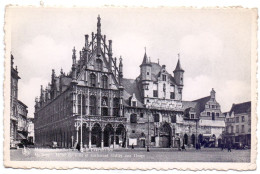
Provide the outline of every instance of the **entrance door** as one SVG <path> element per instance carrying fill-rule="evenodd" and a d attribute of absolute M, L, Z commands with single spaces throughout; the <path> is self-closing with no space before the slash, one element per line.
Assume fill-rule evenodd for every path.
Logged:
<path fill-rule="evenodd" d="M 145 148 L 145 140 L 141 140 L 141 147 Z"/>
<path fill-rule="evenodd" d="M 170 147 L 170 137 L 168 136 L 161 136 L 160 139 L 160 147 L 166 148 Z"/>

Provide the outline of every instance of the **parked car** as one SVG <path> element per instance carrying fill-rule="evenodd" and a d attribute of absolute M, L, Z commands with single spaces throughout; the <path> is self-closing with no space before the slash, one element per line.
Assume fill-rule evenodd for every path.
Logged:
<path fill-rule="evenodd" d="M 50 148 L 58 148 L 58 145 L 56 141 L 51 141 L 53 142 L 50 142 L 47 146 Z"/>
<path fill-rule="evenodd" d="M 241 142 L 237 142 L 233 144 L 233 148 L 236 149 L 246 149 L 244 144 L 240 143 Z"/>

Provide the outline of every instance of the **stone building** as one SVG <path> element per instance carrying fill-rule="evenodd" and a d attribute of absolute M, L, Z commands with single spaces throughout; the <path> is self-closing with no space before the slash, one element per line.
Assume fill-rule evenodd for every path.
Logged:
<path fill-rule="evenodd" d="M 79 143 L 83 146 L 90 147 L 122 147 L 133 146 L 144 147 L 148 146 L 155 147 L 179 147 L 184 144 L 188 146 L 195 146 L 196 142 L 200 142 L 207 145 L 212 144 L 217 145 L 217 140 L 221 138 L 221 134 L 224 127 L 224 118 L 219 105 L 216 100 L 215 91 L 212 90 L 210 96 L 193 101 L 182 101 L 182 91 L 184 87 L 184 70 L 182 69 L 179 54 L 175 70 L 171 73 L 166 70 L 166 66 L 158 63 L 151 62 L 145 50 L 143 59 L 140 65 L 140 75 L 134 79 L 129 79 L 123 78 L 123 68 L 122 57 L 117 63 L 117 58 L 113 57 L 112 44 L 112 40 L 106 41 L 106 36 L 101 34 L 101 20 L 98 16 L 97 29 L 97 34 L 92 33 L 90 42 L 88 35 L 85 35 L 85 45 L 79 53 L 79 60 L 76 59 L 76 52 L 75 48 L 73 49 L 72 60 L 72 67 L 70 72 L 66 75 L 62 70 L 58 76 L 52 71 L 51 83 L 48 84 L 46 88 L 41 87 L 40 97 L 35 99 L 35 141 L 38 146 L 42 146 L 47 145 L 54 141 L 58 142 L 58 145 L 64 147 L 72 147 Z"/>
<path fill-rule="evenodd" d="M 11 55 L 11 82 L 10 86 L 11 90 L 10 103 L 10 114 L 11 112 L 10 119 L 10 145 L 11 147 L 15 147 L 15 143 L 16 143 L 21 140 L 26 139 L 27 133 L 27 114 L 28 112 L 27 107 L 24 103 L 19 100 L 18 99 L 18 81 L 20 78 L 18 74 L 17 65 L 15 69 L 14 66 L 14 58 L 12 54 Z"/>
<path fill-rule="evenodd" d="M 238 143 L 244 146 L 245 145 L 250 146 L 251 144 L 251 102 L 243 102 L 245 103 L 233 104 L 232 106 L 230 110 L 230 111 L 225 113 L 226 130 L 224 135 L 225 143 L 229 143 L 233 144 Z"/>

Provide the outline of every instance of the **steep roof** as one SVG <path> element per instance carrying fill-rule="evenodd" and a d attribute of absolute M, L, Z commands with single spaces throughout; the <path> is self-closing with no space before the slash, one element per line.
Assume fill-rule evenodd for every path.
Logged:
<path fill-rule="evenodd" d="M 139 92 L 137 81 L 133 79 L 129 79 L 123 78 L 122 83 L 122 84 L 124 87 L 124 93 L 123 97 L 124 103 L 126 106 L 129 106 L 129 99 L 133 94 L 134 92 L 135 94 L 135 96 L 137 100 L 137 106 L 139 107 L 143 107 L 142 99 L 141 94 L 140 90 Z"/>
<path fill-rule="evenodd" d="M 233 104 L 231 109 L 230 111 L 230 115 L 234 110 L 234 114 L 237 114 L 249 112 L 251 111 L 251 101 L 247 102 L 237 104 Z"/>
<path fill-rule="evenodd" d="M 183 71 L 184 73 L 184 71 L 181 67 L 180 61 L 179 58 L 175 69 L 174 72 L 181 71 Z"/>
<path fill-rule="evenodd" d="M 145 52 L 143 60 L 141 65 L 147 64 L 151 64 L 150 63 L 148 59 L 146 52 Z"/>
<path fill-rule="evenodd" d="M 210 100 L 211 96 L 206 96 L 208 97 L 204 97 L 193 101 L 193 102 L 197 102 L 197 107 L 199 112 L 201 112 L 205 110 L 205 104 Z"/>

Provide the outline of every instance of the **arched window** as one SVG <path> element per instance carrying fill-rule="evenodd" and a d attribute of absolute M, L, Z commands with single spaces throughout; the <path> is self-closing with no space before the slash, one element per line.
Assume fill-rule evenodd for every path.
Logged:
<path fill-rule="evenodd" d="M 95 87 L 96 85 L 96 75 L 92 73 L 90 75 L 90 86 Z"/>
<path fill-rule="evenodd" d="M 102 60 L 101 59 L 97 59 L 96 62 L 96 69 L 100 71 L 102 71 Z"/>
<path fill-rule="evenodd" d="M 137 115 L 135 114 L 131 114 L 130 117 L 130 123 L 137 123 Z"/>
<path fill-rule="evenodd" d="M 104 75 L 101 77 L 101 87 L 106 89 L 107 87 L 108 89 L 108 77 Z"/>
<path fill-rule="evenodd" d="M 117 117 L 119 116 L 119 98 L 114 98 L 113 101 L 113 115 Z"/>
<path fill-rule="evenodd" d="M 96 115 L 96 97 L 92 95 L 91 97 L 90 95 L 89 109 L 89 114 L 92 115 Z"/>
<path fill-rule="evenodd" d="M 108 98 L 106 97 L 102 97 L 101 104 L 101 115 L 104 116 L 108 116 L 109 115 L 108 112 Z"/>

